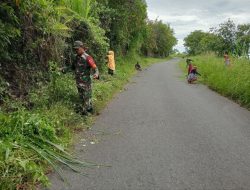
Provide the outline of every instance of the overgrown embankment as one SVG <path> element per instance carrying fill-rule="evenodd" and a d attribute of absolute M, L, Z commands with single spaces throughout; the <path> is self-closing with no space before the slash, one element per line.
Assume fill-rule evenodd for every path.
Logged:
<path fill-rule="evenodd" d="M 74 131 L 84 130 L 90 126 L 94 119 L 95 115 L 88 117 L 82 116 L 75 111 L 80 102 L 76 87 L 73 73 L 69 73 L 63 74 L 56 70 L 50 70 L 52 78 L 46 87 L 42 85 L 39 89 L 35 89 L 30 93 L 25 102 L 19 100 L 6 102 L 0 113 L 0 146 L 0 189 L 31 189 L 35 188 L 37 184 L 41 183 L 46 186 L 50 183 L 46 175 L 52 168 L 60 174 L 60 165 L 64 164 L 74 170 L 81 166 L 86 167 L 93 165 L 84 162 L 75 160 L 71 155 L 65 152 L 72 140 L 74 135 Z M 105 73 L 101 74 L 101 79 L 93 83 L 93 96 L 95 111 L 97 114 L 105 106 L 115 93 L 123 89 L 123 87 L 136 72 L 134 68 L 134 62 L 139 61 L 144 68 L 154 62 L 162 61 L 161 59 L 125 58 L 118 58 L 116 74 L 113 77 Z"/>
<path fill-rule="evenodd" d="M 205 84 L 214 90 L 227 97 L 248 108 L 250 108 L 250 61 L 246 59 L 231 58 L 230 66 L 226 67 L 224 63 L 224 59 L 222 57 L 218 57 L 213 55 L 204 55 L 202 56 L 197 56 L 190 58 L 193 60 L 193 64 L 198 66 L 198 72 L 202 75 L 199 79 L 199 81 Z M 181 63 L 183 70 L 186 64 L 184 61 Z"/>

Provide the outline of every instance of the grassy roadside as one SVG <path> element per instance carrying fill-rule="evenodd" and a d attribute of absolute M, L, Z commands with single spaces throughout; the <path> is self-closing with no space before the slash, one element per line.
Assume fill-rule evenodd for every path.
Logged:
<path fill-rule="evenodd" d="M 194 64 L 198 66 L 198 71 L 203 76 L 199 77 L 199 82 L 206 84 L 210 89 L 214 90 L 222 95 L 227 97 L 235 101 L 245 107 L 250 109 L 250 61 L 245 59 L 231 58 L 231 64 L 229 67 L 225 67 L 223 58 L 212 55 L 203 55 L 201 56 L 190 57 L 192 58 Z M 180 64 L 181 68 L 186 71 L 188 70 L 185 68 L 186 64 L 184 59 Z"/>
<path fill-rule="evenodd" d="M 13 101 L 5 102 L 6 107 L 1 107 L 0 113 L 0 189 L 35 189 L 37 184 L 50 185 L 46 173 L 51 170 L 55 170 L 60 174 L 60 163 L 65 165 L 74 170 L 81 166 L 84 167 L 93 166 L 88 164 L 74 159 L 71 155 L 66 152 L 74 137 L 75 131 L 84 130 L 90 126 L 94 122 L 95 116 L 87 117 L 83 117 L 75 112 L 75 108 L 79 103 L 78 95 L 73 75 L 72 73 L 63 74 L 53 70 L 51 73 L 51 82 L 46 86 L 42 86 L 38 89 L 33 90 L 28 97 L 26 102 Z M 101 75 L 101 79 L 93 83 L 93 101 L 96 112 L 100 112 L 112 98 L 114 94 L 122 90 L 124 86 L 136 72 L 134 68 L 134 64 L 139 61 L 143 69 L 153 63 L 165 61 L 163 59 L 141 58 L 116 58 L 116 75 L 110 76 L 104 72 Z"/>

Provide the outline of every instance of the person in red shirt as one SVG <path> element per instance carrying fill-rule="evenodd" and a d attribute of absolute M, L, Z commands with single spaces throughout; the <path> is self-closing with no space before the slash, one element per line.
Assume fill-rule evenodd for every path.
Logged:
<path fill-rule="evenodd" d="M 193 67 L 192 62 L 192 60 L 190 59 L 186 59 L 186 61 L 188 69 L 188 75 L 189 75 Z"/>

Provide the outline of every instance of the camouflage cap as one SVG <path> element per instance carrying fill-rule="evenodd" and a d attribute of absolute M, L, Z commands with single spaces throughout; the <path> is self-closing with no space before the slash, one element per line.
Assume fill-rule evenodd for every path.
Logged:
<path fill-rule="evenodd" d="M 83 42 L 81 41 L 75 41 L 73 47 L 75 49 L 77 49 L 84 46 Z"/>

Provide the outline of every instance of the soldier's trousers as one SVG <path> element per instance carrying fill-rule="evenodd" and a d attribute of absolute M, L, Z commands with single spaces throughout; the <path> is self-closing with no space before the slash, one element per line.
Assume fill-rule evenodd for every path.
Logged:
<path fill-rule="evenodd" d="M 82 106 L 81 104 L 82 110 L 83 112 L 90 111 L 92 108 L 92 90 L 91 83 L 80 83 L 82 84 L 77 84 L 78 91 L 80 98 L 81 102 L 82 100 Z"/>

